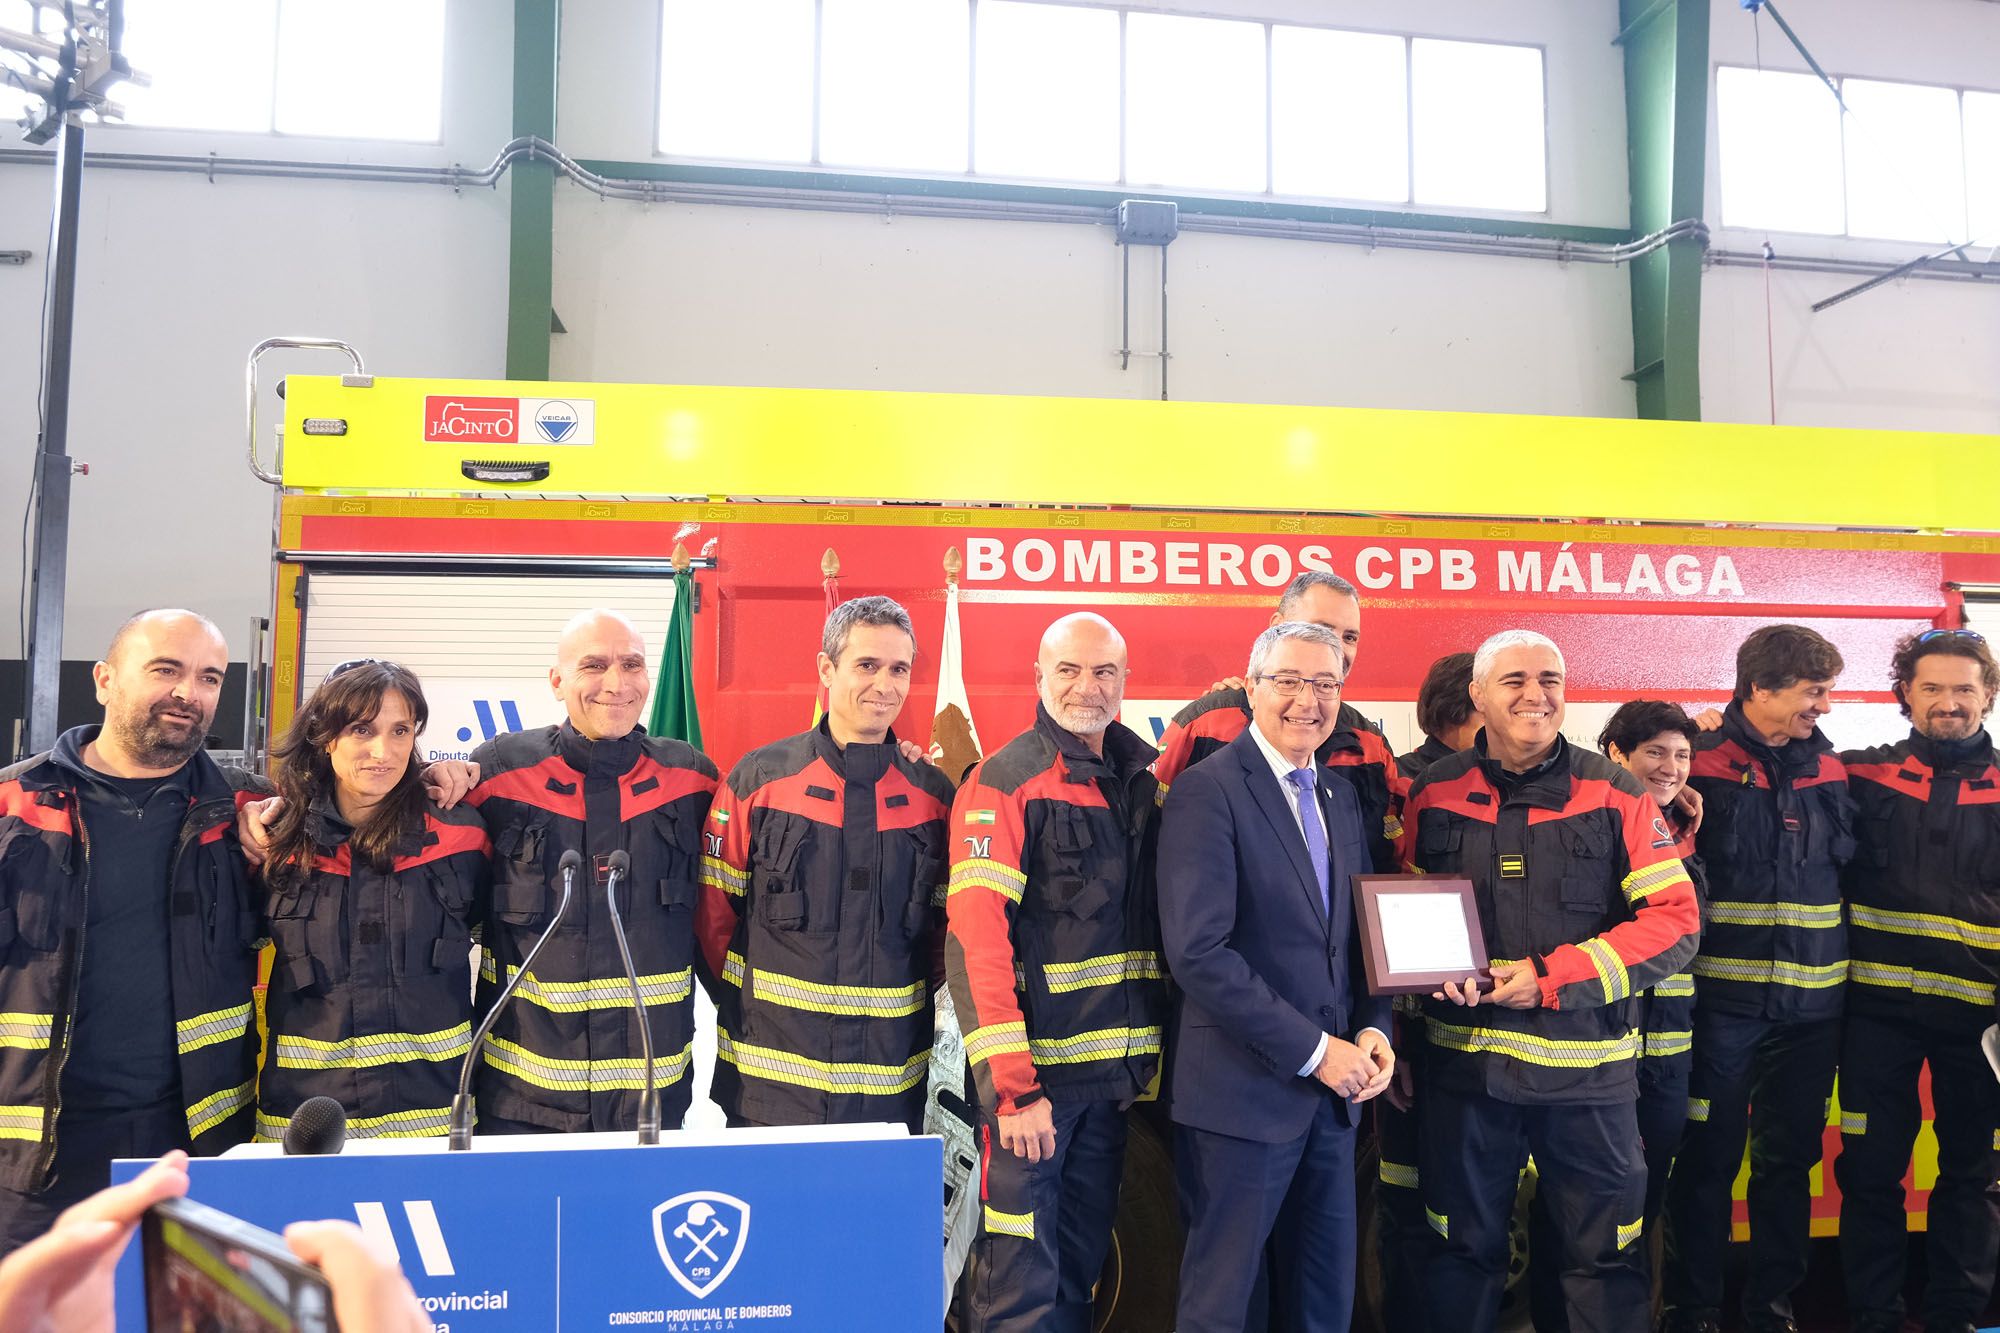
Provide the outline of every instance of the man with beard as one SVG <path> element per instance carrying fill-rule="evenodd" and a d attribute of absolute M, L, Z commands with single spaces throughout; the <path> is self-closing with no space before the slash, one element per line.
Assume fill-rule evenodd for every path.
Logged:
<path fill-rule="evenodd" d="M 979 1103 L 982 1221 L 964 1321 L 965 1333 L 1089 1333 L 1093 1290 L 1111 1240 L 1126 1140 L 1125 1107 L 1145 1089 L 1159 1064 L 1164 999 L 1157 913 L 1143 870 L 1154 805 L 1153 749 L 1117 720 L 1128 670 L 1125 643 L 1114 626 L 1096 614 L 1078 613 L 1054 621 L 1043 636 L 1034 670 L 1040 699 L 1034 725 L 976 766 L 959 790 L 950 818 L 947 972 Z"/>
<path fill-rule="evenodd" d="M 208 619 L 186 610 L 152 610 L 124 622 L 93 674 L 105 722 L 66 731 L 52 750 L 0 772 L 0 1165 L 0 1254 L 44 1232 L 65 1208 L 107 1185 L 113 1157 L 156 1157 L 177 1147 L 210 1154 L 250 1138 L 256 1053 L 252 1012 L 257 930 L 232 829 L 242 776 L 229 776 L 202 752 L 229 658 L 223 636 Z"/>
<path fill-rule="evenodd" d="M 1893 691 L 1914 729 L 1904 741 L 1842 755 L 1858 810 L 1858 850 L 1844 877 L 1851 956 L 1840 1071 L 1842 1150 L 1835 1167 L 1841 1194 L 1840 1247 L 1853 1327 L 1863 1333 L 1888 1333 L 1902 1326 L 1906 1226 L 1903 1182 L 1919 1127 L 1918 1077 L 1929 1063 L 1939 1173 L 1930 1195 L 1923 1325 L 1927 1333 L 1969 1333 L 1992 1295 L 2000 1236 L 2000 1094 L 1979 1046 L 2000 984 L 2000 763 L 1985 723 L 2000 685 L 2000 670 L 1983 639 L 1968 630 L 1927 631 L 1901 640 L 1892 660 Z"/>

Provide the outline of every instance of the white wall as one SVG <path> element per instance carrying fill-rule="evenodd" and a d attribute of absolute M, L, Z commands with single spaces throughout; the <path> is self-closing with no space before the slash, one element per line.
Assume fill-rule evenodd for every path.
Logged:
<path fill-rule="evenodd" d="M 242 657 L 249 618 L 269 607 L 272 490 L 252 477 L 243 460 L 242 365 L 252 345 L 277 333 L 346 338 L 386 374 L 498 377 L 504 372 L 507 251 L 507 188 L 458 194 L 439 186 L 206 177 L 86 167 L 79 246 L 69 452 L 92 469 L 74 483 L 64 656 L 94 658 L 119 619 L 145 604 L 184 603 L 214 616 Z M 508 136 L 511 110 L 508 7 L 485 0 L 459 0 L 447 11 L 450 71 L 440 145 L 390 145 L 107 127 L 86 129 L 87 149 L 379 163 L 484 165 Z M 20 587 L 20 515 L 35 446 L 38 327 L 54 172 L 50 166 L 0 165 L 0 248 L 35 252 L 27 268 L 0 267 L 0 586 Z M 267 372 L 338 373 L 339 360 L 281 352 L 266 358 Z M 0 657 L 20 655 L 19 627 L 12 605 L 0 597 Z"/>
<path fill-rule="evenodd" d="M 1756 268 L 1711 268 L 1704 278 L 1700 366 L 1705 419 L 1762 423 L 1771 420 L 1771 367 L 1775 368 L 1777 420 L 1787 424 L 2000 433 L 2000 289 L 1912 279 L 1889 284 L 1814 315 L 1810 304 L 1856 285 L 1864 278 L 1818 273 L 1773 273 L 1769 305 L 1772 355 L 1767 357 L 1764 275 Z M 1983 0 L 1816 0 L 1812 5 L 1787 5 L 1787 19 L 1816 60 L 1831 74 L 2000 90 L 2000 5 Z M 1776 233 L 1769 238 L 1778 253 L 1904 262 L 1936 247 Z M 1752 18 L 1733 0 L 1712 0 L 1711 62 L 1752 67 L 1758 62 Z M 1710 81 L 1707 211 L 1715 248 L 1755 252 L 1766 233 L 1721 228 L 1713 85 Z M 1767 17 L 1762 28 L 1762 67 L 1805 72 L 1807 65 Z"/>

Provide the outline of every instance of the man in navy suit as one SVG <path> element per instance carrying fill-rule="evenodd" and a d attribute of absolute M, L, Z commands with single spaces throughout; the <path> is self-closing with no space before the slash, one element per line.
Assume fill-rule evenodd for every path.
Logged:
<path fill-rule="evenodd" d="M 1356 1106 L 1387 1088 L 1394 1066 L 1388 1000 L 1367 997 L 1357 956 L 1350 875 L 1372 870 L 1355 792 L 1314 756 L 1335 726 L 1347 658 L 1336 635 L 1316 623 L 1284 622 L 1258 636 L 1247 669 L 1253 724 L 1223 750 L 1180 776 L 1164 805 L 1158 854 L 1159 909 L 1169 970 L 1183 993 L 1173 1032 L 1169 1108 L 1176 1130 L 1176 1169 L 1187 1234 L 1177 1314 L 1179 1333 L 1241 1333 L 1266 1239 L 1274 1240 L 1271 1305 L 1280 1322 L 1302 1333 L 1345 1333 L 1351 1317 L 1357 1242 L 1353 1171 Z"/>

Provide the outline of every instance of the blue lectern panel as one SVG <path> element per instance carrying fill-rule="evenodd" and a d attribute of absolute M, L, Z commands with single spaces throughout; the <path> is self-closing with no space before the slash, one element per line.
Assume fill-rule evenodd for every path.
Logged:
<path fill-rule="evenodd" d="M 393 1242 L 406 1274 L 437 1329 L 478 1333 L 541 1333 L 632 1328 L 694 1333 L 722 1330 L 902 1331 L 933 1333 L 939 1328 L 942 1172 L 938 1139 L 917 1138 L 835 1142 L 195 1160 L 190 1197 L 275 1231 L 301 1218 L 344 1217 Z M 119 1328 L 145 1327 L 135 1243 L 119 1269 Z M 129 1179 L 143 1163 L 119 1163 L 113 1179 Z"/>

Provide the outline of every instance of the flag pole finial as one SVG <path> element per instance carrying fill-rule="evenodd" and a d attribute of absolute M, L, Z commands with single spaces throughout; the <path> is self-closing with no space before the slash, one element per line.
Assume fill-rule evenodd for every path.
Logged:
<path fill-rule="evenodd" d="M 671 554 L 670 563 L 676 574 L 686 574 L 691 567 L 691 558 L 684 543 L 677 542 Z"/>
<path fill-rule="evenodd" d="M 840 570 L 840 560 L 835 550 L 829 546 L 824 553 L 821 562 L 822 577 L 831 578 L 838 577 Z"/>
<path fill-rule="evenodd" d="M 958 547 L 949 547 L 943 558 L 943 566 L 948 584 L 956 584 L 965 564 Z"/>

